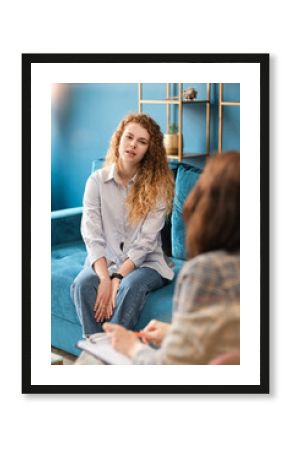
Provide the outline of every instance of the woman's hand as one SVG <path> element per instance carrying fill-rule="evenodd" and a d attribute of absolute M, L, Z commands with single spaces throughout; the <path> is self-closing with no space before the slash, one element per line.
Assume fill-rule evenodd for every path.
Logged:
<path fill-rule="evenodd" d="M 98 288 L 96 302 L 94 308 L 96 322 L 101 322 L 111 317 L 113 312 L 113 308 L 111 300 L 112 288 L 112 280 L 108 277 L 103 277 L 100 281 Z"/>
<path fill-rule="evenodd" d="M 103 326 L 104 331 L 110 336 L 111 336 L 113 348 L 127 356 L 132 358 L 139 349 L 142 348 L 142 344 L 139 339 L 135 336 L 133 332 L 128 330 L 122 326 L 117 324 L 105 323 Z"/>
<path fill-rule="evenodd" d="M 156 320 L 151 320 L 147 325 L 142 331 L 142 338 L 143 342 L 147 344 L 150 343 L 160 346 L 164 338 L 168 332 L 170 328 L 170 324 Z"/>

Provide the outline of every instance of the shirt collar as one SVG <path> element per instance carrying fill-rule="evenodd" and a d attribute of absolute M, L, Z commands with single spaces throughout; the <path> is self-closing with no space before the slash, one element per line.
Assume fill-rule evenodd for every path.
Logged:
<path fill-rule="evenodd" d="M 108 167 L 107 173 L 105 179 L 104 177 L 104 182 L 107 182 L 113 179 L 114 179 L 115 169 L 115 164 L 112 164 L 112 165 Z"/>
<path fill-rule="evenodd" d="M 105 182 L 107 182 L 113 180 L 117 183 L 120 184 L 120 181 L 117 172 L 117 168 L 115 163 L 108 168 L 109 169 L 106 177 L 104 181 Z M 137 173 L 136 173 L 129 182 L 129 184 L 134 183 L 136 179 L 137 175 Z"/>

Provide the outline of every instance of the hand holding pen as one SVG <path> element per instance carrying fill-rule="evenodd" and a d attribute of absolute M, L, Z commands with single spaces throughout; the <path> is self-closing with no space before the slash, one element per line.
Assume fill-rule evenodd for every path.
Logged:
<path fill-rule="evenodd" d="M 150 344 L 150 343 L 155 345 L 160 346 L 164 338 L 168 332 L 170 328 L 170 324 L 156 320 L 151 320 L 144 329 L 140 331 L 135 333 L 138 337 L 140 337 L 145 344 Z"/>

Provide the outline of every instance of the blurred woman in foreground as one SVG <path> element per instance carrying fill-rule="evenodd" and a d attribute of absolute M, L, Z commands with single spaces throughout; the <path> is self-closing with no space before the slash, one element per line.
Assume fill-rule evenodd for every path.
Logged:
<path fill-rule="evenodd" d="M 104 331 L 111 336 L 113 348 L 133 359 L 133 364 L 207 364 L 221 354 L 239 351 L 240 339 L 240 175 L 240 155 L 236 152 L 230 152 L 213 157 L 209 160 L 197 184 L 188 197 L 184 206 L 184 217 L 186 225 L 186 243 L 188 259 L 179 275 L 175 292 L 172 325 L 153 320 L 142 331 L 142 341 L 132 332 L 119 325 L 108 323 L 103 324 Z M 154 348 L 147 344 L 154 344 Z"/>

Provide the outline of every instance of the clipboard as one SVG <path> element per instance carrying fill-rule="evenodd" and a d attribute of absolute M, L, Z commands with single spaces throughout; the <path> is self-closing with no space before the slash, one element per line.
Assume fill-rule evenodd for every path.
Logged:
<path fill-rule="evenodd" d="M 92 335 L 88 338 L 81 340 L 77 342 L 76 347 L 89 353 L 97 358 L 101 360 L 105 363 L 111 365 L 132 365 L 132 360 L 114 349 L 111 344 L 111 338 L 104 333 L 97 333 Z"/>

